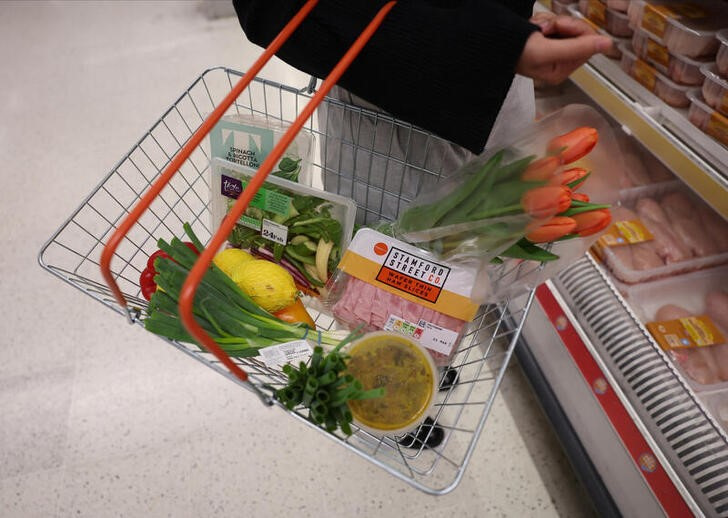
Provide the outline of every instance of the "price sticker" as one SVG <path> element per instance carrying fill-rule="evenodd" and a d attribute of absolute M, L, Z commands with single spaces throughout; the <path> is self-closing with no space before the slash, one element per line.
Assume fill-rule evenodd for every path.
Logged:
<path fill-rule="evenodd" d="M 263 219 L 260 232 L 262 237 L 276 243 L 283 245 L 287 244 L 288 227 L 277 223 L 267 219 Z"/>
<path fill-rule="evenodd" d="M 427 348 L 438 352 L 445 355 L 450 354 L 459 336 L 457 332 L 444 328 L 423 320 L 420 320 L 419 324 L 424 330 L 419 340 L 420 344 Z"/>
<path fill-rule="evenodd" d="M 275 367 L 290 363 L 296 364 L 301 361 L 306 361 L 312 354 L 312 349 L 309 343 L 305 340 L 296 340 L 259 349 L 262 358 L 266 366 Z"/>

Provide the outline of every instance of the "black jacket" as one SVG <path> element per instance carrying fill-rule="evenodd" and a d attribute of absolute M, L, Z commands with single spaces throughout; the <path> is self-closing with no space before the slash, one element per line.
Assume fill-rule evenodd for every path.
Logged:
<path fill-rule="evenodd" d="M 515 65 L 530 34 L 538 28 L 528 22 L 534 1 L 514 0 L 400 0 L 364 49 L 340 80 L 339 85 L 397 117 L 410 122 L 477 153 L 481 152 L 514 76 Z M 381 0 L 321 0 L 277 55 L 291 66 L 319 78 L 325 77 L 385 1 Z M 266 47 L 305 1 L 301 0 L 233 0 L 241 26 L 250 42 Z"/>

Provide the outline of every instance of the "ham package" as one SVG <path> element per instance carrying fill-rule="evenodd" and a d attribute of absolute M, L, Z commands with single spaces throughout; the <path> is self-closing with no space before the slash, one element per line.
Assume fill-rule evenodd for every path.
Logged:
<path fill-rule="evenodd" d="M 476 272 L 463 267 L 437 260 L 425 251 L 370 229 L 362 229 L 355 235 L 328 286 L 327 304 L 336 319 L 351 329 L 361 326 L 367 331 L 384 330 L 399 332 L 415 339 L 429 351 L 438 366 L 447 365 L 456 352 L 466 326 L 474 317 L 479 307 L 470 297 L 476 278 Z"/>

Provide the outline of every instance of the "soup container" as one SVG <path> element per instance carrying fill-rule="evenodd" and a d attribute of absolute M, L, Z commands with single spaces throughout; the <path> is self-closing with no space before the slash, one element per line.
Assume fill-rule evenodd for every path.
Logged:
<path fill-rule="evenodd" d="M 377 436 L 388 435 L 400 435 L 416 429 L 428 415 L 435 402 L 438 386 L 438 371 L 431 356 L 424 347 L 408 337 L 398 333 L 385 331 L 379 331 L 367 334 L 350 345 L 346 353 L 351 357 L 347 360 L 347 372 L 361 382 L 364 390 L 384 387 L 385 393 L 382 397 L 363 400 L 350 400 L 348 404 L 355 424 L 361 428 Z"/>

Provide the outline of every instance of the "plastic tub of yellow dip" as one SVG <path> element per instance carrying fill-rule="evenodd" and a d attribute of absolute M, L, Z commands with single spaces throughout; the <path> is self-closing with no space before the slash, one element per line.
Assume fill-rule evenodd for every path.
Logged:
<path fill-rule="evenodd" d="M 353 343 L 348 351 L 350 358 L 347 363 L 347 372 L 361 382 L 364 390 L 375 389 L 381 387 L 385 388 L 385 395 L 379 398 L 349 401 L 349 405 L 355 424 L 372 433 L 379 435 L 399 435 L 410 431 L 417 427 L 426 417 L 433 405 L 437 391 L 437 369 L 429 353 L 421 345 L 409 338 L 397 333 L 382 331 L 368 334 Z"/>

